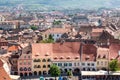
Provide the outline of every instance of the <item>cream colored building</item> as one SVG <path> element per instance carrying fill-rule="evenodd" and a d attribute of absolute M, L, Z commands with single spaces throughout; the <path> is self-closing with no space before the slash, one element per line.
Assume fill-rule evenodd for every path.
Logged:
<path fill-rule="evenodd" d="M 97 61 L 96 59 L 97 65 L 97 69 L 99 70 L 103 69 L 101 70 L 107 70 L 108 68 L 108 64 L 109 54 L 109 50 L 110 49 L 106 48 L 99 47 L 97 50 L 97 54 L 98 52 L 97 57 Z"/>
<path fill-rule="evenodd" d="M 51 58 L 52 51 L 51 47 L 52 49 L 51 45 L 53 44 L 46 44 L 42 43 L 44 44 L 40 43 L 42 44 L 32 44 L 32 70 L 34 75 L 44 75 L 49 74 L 49 71 L 51 63 Z"/>

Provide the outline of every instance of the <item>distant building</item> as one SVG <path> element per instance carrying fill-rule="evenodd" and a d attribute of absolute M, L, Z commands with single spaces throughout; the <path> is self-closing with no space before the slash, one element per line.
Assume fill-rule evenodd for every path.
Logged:
<path fill-rule="evenodd" d="M 49 35 L 53 35 L 52 36 L 55 42 L 56 40 L 61 38 L 62 34 L 67 33 L 71 31 L 70 29 L 62 28 L 51 28 L 46 31 L 42 33 L 43 40 L 47 39 L 48 37 L 49 39 Z"/>

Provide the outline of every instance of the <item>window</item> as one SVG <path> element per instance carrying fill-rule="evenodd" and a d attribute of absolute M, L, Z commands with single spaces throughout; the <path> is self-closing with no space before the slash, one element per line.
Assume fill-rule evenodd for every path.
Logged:
<path fill-rule="evenodd" d="M 42 62 L 46 62 L 45 58 L 44 60 L 43 58 Z"/>
<path fill-rule="evenodd" d="M 99 61 L 98 60 L 97 65 L 99 65 Z"/>
<path fill-rule="evenodd" d="M 29 66 L 28 71 L 31 71 L 31 68 Z"/>
<path fill-rule="evenodd" d="M 37 68 L 37 65 L 34 65 L 34 68 Z"/>
<path fill-rule="evenodd" d="M 57 63 L 52 63 L 55 65 L 57 65 Z"/>
<path fill-rule="evenodd" d="M 18 70 L 23 71 L 22 67 Z"/>
<path fill-rule="evenodd" d="M 30 59 L 30 56 L 28 56 L 28 59 Z"/>
<path fill-rule="evenodd" d="M 62 63 L 58 63 L 58 66 L 62 66 Z"/>
<path fill-rule="evenodd" d="M 59 34 L 57 34 L 57 37 L 59 37 Z"/>
<path fill-rule="evenodd" d="M 83 66 L 85 66 L 85 63 L 82 63 Z"/>
<path fill-rule="evenodd" d="M 94 66 L 94 63 L 90 64 L 93 66 Z"/>
<path fill-rule="evenodd" d="M 101 65 L 103 65 L 103 61 L 101 61 Z"/>
<path fill-rule="evenodd" d="M 79 62 L 78 65 L 79 67 Z"/>
<path fill-rule="evenodd" d="M 64 66 L 67 66 L 67 63 L 64 63 Z"/>
<path fill-rule="evenodd" d="M 34 59 L 34 63 L 35 62 L 38 60 Z"/>
<path fill-rule="evenodd" d="M 39 64 L 37 68 L 41 68 L 41 66 Z"/>
<path fill-rule="evenodd" d="M 72 66 L 72 63 L 69 63 L 69 66 Z"/>
<path fill-rule="evenodd" d="M 29 65 L 32 63 L 28 62 L 28 66 Z"/>
<path fill-rule="evenodd" d="M 27 71 L 27 68 L 25 66 L 24 71 Z"/>
<path fill-rule="evenodd" d="M 50 65 L 48 65 L 48 68 L 50 68 Z"/>
<path fill-rule="evenodd" d="M 52 60 L 49 59 L 46 61 L 50 62 Z"/>
<path fill-rule="evenodd" d="M 38 58 L 37 62 L 41 62 L 40 58 L 39 60 Z"/>
<path fill-rule="evenodd" d="M 43 68 L 46 68 L 46 65 L 43 65 Z"/>
<path fill-rule="evenodd" d="M 86 64 L 89 66 L 90 66 L 90 63 Z"/>
<path fill-rule="evenodd" d="M 74 66 L 76 66 L 76 63 L 74 63 Z"/>

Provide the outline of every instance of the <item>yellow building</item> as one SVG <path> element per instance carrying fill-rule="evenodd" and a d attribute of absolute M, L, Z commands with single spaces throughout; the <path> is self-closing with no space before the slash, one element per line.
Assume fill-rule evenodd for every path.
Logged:
<path fill-rule="evenodd" d="M 107 70 L 108 68 L 108 63 L 109 59 L 108 61 L 109 57 L 109 49 L 107 48 L 103 48 L 99 47 L 97 50 L 97 69 L 100 70 Z"/>
<path fill-rule="evenodd" d="M 49 71 L 51 63 L 51 55 L 52 51 L 51 53 L 52 49 L 51 50 L 52 47 L 48 45 L 53 45 L 51 44 L 32 44 L 32 58 L 33 62 L 32 60 L 32 66 L 33 74 L 36 75 L 44 75 L 49 74 Z"/>

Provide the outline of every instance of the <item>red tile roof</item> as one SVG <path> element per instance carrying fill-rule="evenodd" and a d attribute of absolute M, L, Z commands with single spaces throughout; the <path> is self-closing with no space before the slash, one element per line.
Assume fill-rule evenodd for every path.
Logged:
<path fill-rule="evenodd" d="M 82 61 L 95 61 L 96 59 L 97 53 L 97 49 L 94 45 L 90 44 L 85 44 L 87 45 L 83 45 L 83 52 L 82 57 Z"/>
<path fill-rule="evenodd" d="M 79 56 L 80 42 L 66 42 L 62 44 L 58 43 L 53 44 L 53 55 L 51 56 L 56 57 L 57 56 L 60 60 L 60 57 L 65 57 L 63 58 L 68 60 L 68 57 L 70 57 L 70 59 L 74 59 L 78 56 L 79 58 Z"/>
<path fill-rule="evenodd" d="M 49 56 L 53 58 L 55 60 L 67 60 L 80 59 L 80 47 L 81 43 L 79 42 L 64 42 L 63 44 L 59 43 L 52 43 L 54 44 L 50 43 L 46 43 L 48 44 L 43 43 L 37 44 L 32 44 L 32 56 L 35 57 L 39 57 L 44 58 Z M 97 58 L 95 58 L 97 54 L 96 51 L 96 47 L 92 45 L 84 45 L 83 48 L 82 60 L 85 61 L 87 56 L 87 58 L 89 57 L 88 61 L 93 61 Z"/>
<path fill-rule="evenodd" d="M 112 43 L 109 48 L 110 50 L 110 59 L 115 58 L 113 59 L 118 59 L 120 62 L 120 56 L 119 58 L 118 53 L 120 50 L 120 44 L 118 44 Z"/>
<path fill-rule="evenodd" d="M 32 56 L 35 57 L 40 57 L 42 58 L 47 57 L 47 54 L 48 56 L 52 54 L 52 44 L 51 43 L 49 44 L 50 43 L 43 44 L 45 43 L 41 43 L 39 44 L 32 44 Z"/>
<path fill-rule="evenodd" d="M 0 59 L 0 80 L 12 80 L 3 67 L 3 63 Z"/>
<path fill-rule="evenodd" d="M 10 46 L 8 49 L 8 51 L 16 51 L 20 48 L 18 46 L 12 45 L 14 46 Z"/>

